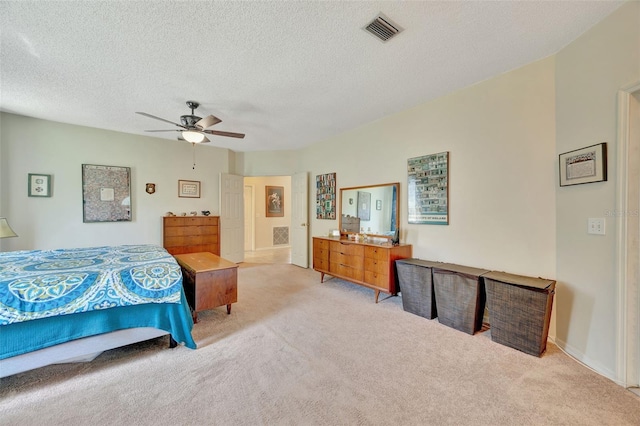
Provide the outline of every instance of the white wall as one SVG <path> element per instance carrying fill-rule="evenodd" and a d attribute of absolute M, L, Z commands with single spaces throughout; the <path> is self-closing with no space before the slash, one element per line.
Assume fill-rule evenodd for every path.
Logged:
<path fill-rule="evenodd" d="M 549 278 L 555 278 L 555 153 L 554 58 L 543 60 L 410 110 L 397 114 L 316 144 L 302 151 L 298 168 L 311 172 L 311 182 L 317 174 L 337 172 L 337 188 L 400 181 L 400 212 L 402 240 L 414 245 L 414 256 Z M 407 158 L 440 152 L 450 151 L 450 226 L 407 225 L 406 201 Z M 326 235 L 330 229 L 339 227 L 337 221 L 315 219 L 315 203 L 310 203 L 311 235 Z M 273 153 L 245 153 L 245 167 L 252 169 L 260 163 L 269 163 Z M 310 188 L 310 200 L 315 198 L 315 188 Z"/>
<path fill-rule="evenodd" d="M 193 171 L 194 147 L 188 143 L 121 133 L 59 123 L 2 113 L 1 117 L 1 186 L 2 215 L 6 216 L 19 237 L 1 240 L 3 250 L 63 248 L 113 244 L 162 243 L 162 217 L 168 210 L 174 213 L 209 210 L 215 215 L 218 211 L 219 173 L 229 171 L 229 150 L 206 146 L 195 146 L 196 165 Z M 83 223 L 81 164 L 95 164 L 131 167 L 131 193 L 133 217 L 132 222 L 105 223 Z M 53 188 L 51 198 L 27 197 L 27 173 L 52 174 Z M 178 198 L 178 179 L 201 181 L 201 198 Z M 156 194 L 150 195 L 145 192 L 145 183 L 156 183 Z"/>
<path fill-rule="evenodd" d="M 617 325 L 615 260 L 616 244 L 616 217 L 606 215 L 616 209 L 616 98 L 618 90 L 640 80 L 640 2 L 629 2 L 557 54 L 556 62 L 557 154 L 603 142 L 608 142 L 608 182 L 557 188 L 557 310 L 558 314 L 557 343 L 575 357 L 611 378 L 615 378 L 616 370 Z M 603 236 L 586 234 L 587 219 L 591 217 L 605 217 L 607 234 Z"/>

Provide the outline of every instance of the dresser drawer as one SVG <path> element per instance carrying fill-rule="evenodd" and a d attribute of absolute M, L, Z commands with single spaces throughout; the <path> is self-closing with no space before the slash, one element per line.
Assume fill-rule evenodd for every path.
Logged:
<path fill-rule="evenodd" d="M 173 227 L 196 226 L 204 225 L 207 226 L 217 226 L 219 217 L 215 216 L 177 216 L 173 217 L 163 217 L 165 227 Z"/>
<path fill-rule="evenodd" d="M 331 252 L 336 252 L 344 254 L 349 255 L 363 256 L 364 252 L 364 248 L 362 245 L 345 243 L 336 241 L 330 241 L 330 248 Z"/>
<path fill-rule="evenodd" d="M 327 250 L 328 252 L 329 248 L 329 243 L 331 242 L 327 240 L 314 238 L 313 241 L 313 248 L 314 252 L 319 249 Z"/>
<path fill-rule="evenodd" d="M 330 262 L 340 263 L 341 264 L 350 266 L 350 267 L 362 269 L 364 265 L 364 259 L 362 256 L 345 254 L 337 252 L 331 252 L 329 258 Z"/>
<path fill-rule="evenodd" d="M 369 284 L 385 289 L 389 289 L 389 277 L 385 274 L 381 274 L 371 271 L 365 271 L 364 276 L 364 281 Z"/>
<path fill-rule="evenodd" d="M 370 258 L 364 258 L 364 267 L 365 271 L 373 272 L 379 274 L 387 276 L 389 268 L 389 264 L 386 260 L 382 261 Z"/>
<path fill-rule="evenodd" d="M 329 251 L 328 249 L 320 248 L 315 248 L 314 246 L 314 249 L 313 254 L 314 258 L 323 259 L 328 261 L 329 257 Z"/>
<path fill-rule="evenodd" d="M 209 234 L 218 234 L 218 227 L 210 225 L 195 225 L 191 226 L 185 226 L 181 227 L 173 226 L 166 227 L 163 234 L 167 237 L 180 236 L 187 236 Z"/>
<path fill-rule="evenodd" d="M 373 259 L 381 260 L 385 260 L 389 259 L 389 249 L 381 247 L 365 246 L 365 257 Z"/>
<path fill-rule="evenodd" d="M 330 273 L 350 279 L 353 279 L 359 281 L 363 281 L 363 270 L 361 266 L 359 268 L 355 268 L 346 264 L 331 261 L 329 267 Z"/>
<path fill-rule="evenodd" d="M 329 270 L 329 262 L 328 258 L 319 258 L 314 256 L 313 261 L 313 268 L 326 271 Z"/>

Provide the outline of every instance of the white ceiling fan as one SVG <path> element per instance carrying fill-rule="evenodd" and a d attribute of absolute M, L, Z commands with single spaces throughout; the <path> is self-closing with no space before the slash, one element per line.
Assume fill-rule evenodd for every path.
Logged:
<path fill-rule="evenodd" d="M 181 132 L 181 139 L 185 140 L 192 143 L 205 143 L 210 142 L 206 135 L 213 135 L 240 138 L 244 138 L 246 134 L 230 132 L 213 130 L 207 128 L 222 122 L 222 120 L 212 115 L 202 118 L 194 115 L 194 110 L 199 107 L 199 103 L 195 101 L 187 101 L 186 104 L 191 110 L 191 114 L 180 116 L 180 124 L 143 112 L 135 112 L 138 114 L 174 125 L 179 129 L 155 130 L 145 130 L 148 132 L 157 132 L 176 131 Z"/>

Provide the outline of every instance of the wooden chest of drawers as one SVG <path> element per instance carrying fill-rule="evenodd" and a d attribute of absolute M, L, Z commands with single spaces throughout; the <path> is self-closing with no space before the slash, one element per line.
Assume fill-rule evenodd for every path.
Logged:
<path fill-rule="evenodd" d="M 379 244 L 356 242 L 351 240 L 327 237 L 313 237 L 313 268 L 321 274 L 322 283 L 326 274 L 374 289 L 376 303 L 380 292 L 391 294 L 397 294 L 398 290 L 395 267 L 395 260 L 412 257 L 412 245 L 393 246 L 389 244 Z"/>
<path fill-rule="evenodd" d="M 204 252 L 209 252 L 218 255 L 220 254 L 219 223 L 219 216 L 173 216 L 171 217 L 163 217 L 163 247 L 172 255 L 189 253 Z"/>

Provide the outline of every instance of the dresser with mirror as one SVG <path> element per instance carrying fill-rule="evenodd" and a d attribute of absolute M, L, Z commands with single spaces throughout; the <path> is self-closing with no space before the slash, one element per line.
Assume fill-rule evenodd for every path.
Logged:
<path fill-rule="evenodd" d="M 397 274 L 394 260 L 412 257 L 412 245 L 391 243 L 398 234 L 399 224 L 399 183 L 340 188 L 340 216 L 339 223 L 340 237 L 313 237 L 313 269 L 321 273 L 321 282 L 323 282 L 325 274 L 373 289 L 377 304 L 380 292 L 395 295 L 400 290 L 397 284 Z"/>

